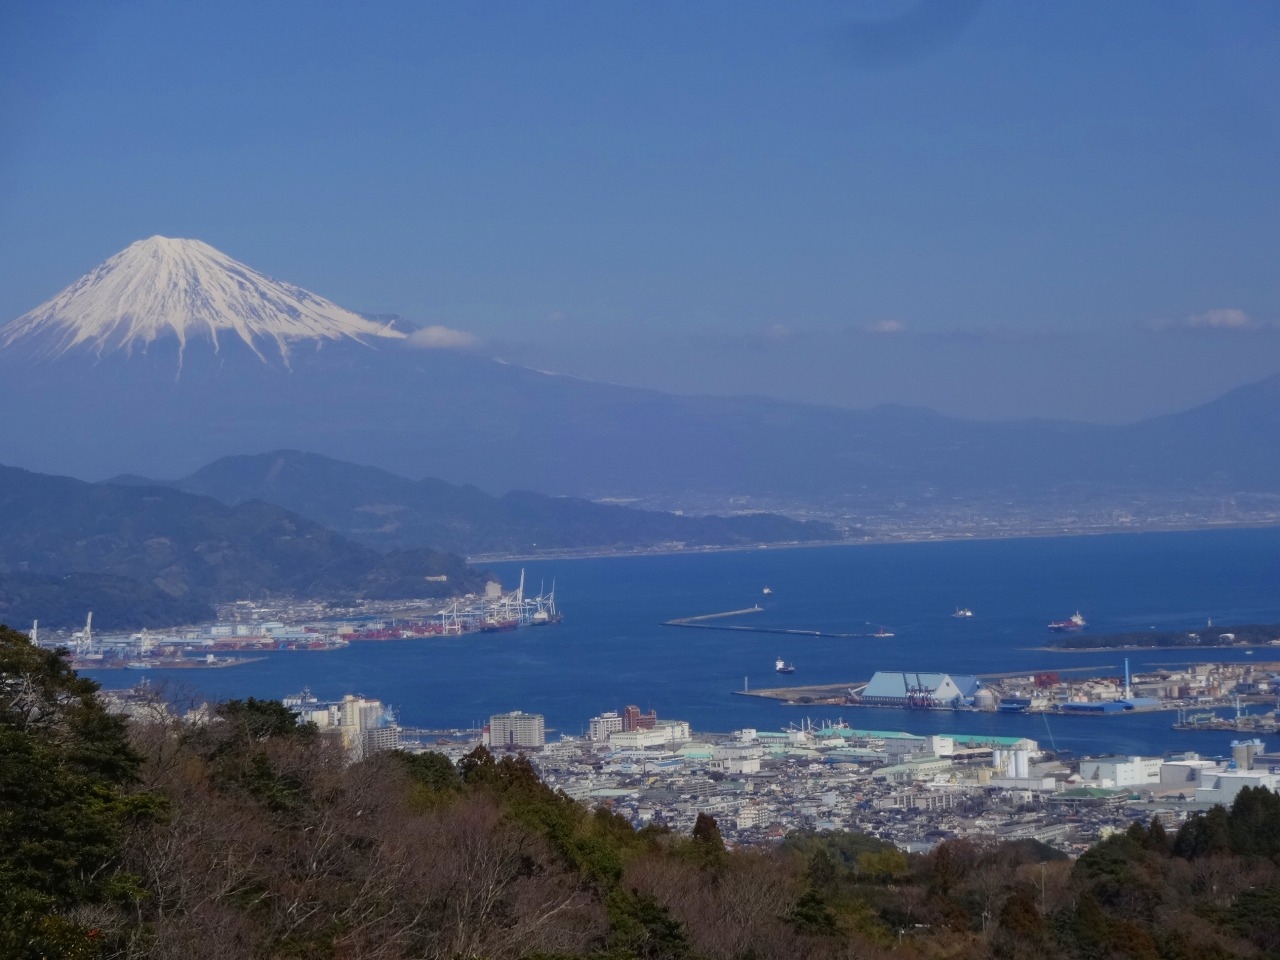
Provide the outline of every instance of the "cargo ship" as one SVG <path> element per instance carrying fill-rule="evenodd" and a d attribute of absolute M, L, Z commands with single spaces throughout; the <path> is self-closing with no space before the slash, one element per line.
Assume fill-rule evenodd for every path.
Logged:
<path fill-rule="evenodd" d="M 788 664 L 781 658 L 777 658 L 775 662 L 775 669 L 777 673 L 784 674 L 790 674 L 795 672 L 795 668 L 793 664 Z"/>
<path fill-rule="evenodd" d="M 1082 630 L 1086 625 L 1086 621 L 1078 610 L 1072 617 L 1066 620 L 1055 621 L 1048 623 L 1048 629 L 1054 632 L 1074 632 Z"/>

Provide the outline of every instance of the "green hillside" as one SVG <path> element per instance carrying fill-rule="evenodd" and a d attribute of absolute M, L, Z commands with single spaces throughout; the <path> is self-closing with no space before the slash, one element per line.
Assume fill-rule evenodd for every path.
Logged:
<path fill-rule="evenodd" d="M 111 590 L 137 604 L 135 612 L 116 624 L 121 627 L 170 624 L 174 612 L 206 610 L 209 603 L 246 597 L 287 596 L 321 597 L 335 594 L 389 598 L 445 596 L 482 590 L 486 577 L 453 555 L 427 549 L 381 553 L 276 506 L 258 500 L 229 507 L 216 500 L 171 489 L 92 484 L 0 466 L 0 579 L 8 605 L 5 617 L 20 625 L 38 618 L 52 626 L 72 622 L 82 621 L 91 590 Z M 114 580 L 25 580 L 20 577 L 65 578 L 72 574 L 108 577 Z"/>

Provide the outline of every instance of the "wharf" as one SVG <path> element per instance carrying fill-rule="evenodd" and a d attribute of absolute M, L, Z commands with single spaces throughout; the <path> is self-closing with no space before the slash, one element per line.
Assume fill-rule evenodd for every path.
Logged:
<path fill-rule="evenodd" d="M 944 703 L 936 703 L 912 705 L 862 701 L 857 697 L 851 695 L 850 690 L 866 683 L 866 680 L 841 683 L 735 690 L 734 695 L 770 700 L 789 706 L 837 705 L 843 707 L 873 709 L 904 709 L 972 713 L 978 708 L 964 705 L 954 706 Z M 1181 709 L 1177 703 L 1168 701 L 1156 701 L 1148 703 L 1137 703 L 1123 710 L 1101 711 L 1068 709 L 1060 702 L 1021 711 L 1021 715 L 1084 716 L 1121 716 L 1157 712 L 1171 712 Z M 1019 671 L 1005 676 L 1023 676 L 1029 671 Z M 1211 729 L 1207 725 L 1188 729 Z M 987 674 L 993 678 L 1001 675 Z"/>
<path fill-rule="evenodd" d="M 815 701 L 820 699 L 847 698 L 850 688 L 866 684 L 866 679 L 833 683 L 783 687 L 767 687 L 754 690 L 742 690 L 732 691 L 737 695 L 747 696 L 784 701 L 797 701 L 802 697 L 808 697 Z M 977 674 L 982 680 L 994 680 L 1029 676 L 1041 671 L 1024 669 L 1010 672 Z M 1067 670 L 1060 669 L 1054 672 L 1061 673 L 1108 670 L 1116 668 L 1112 665 L 1071 668 Z"/>
<path fill-rule="evenodd" d="M 839 699 L 843 703 L 848 697 L 850 683 L 837 683 L 788 687 L 764 688 L 757 690 L 733 690 L 734 695 L 762 698 L 787 703 L 814 703 Z"/>
<path fill-rule="evenodd" d="M 238 666 L 263 660 L 265 657 L 225 657 L 210 661 L 185 657 L 171 658 L 153 658 L 135 657 L 131 659 L 115 658 L 101 660 L 71 659 L 71 666 L 77 670 L 105 670 L 128 669 L 136 670 L 159 669 L 217 669 Z"/>
<path fill-rule="evenodd" d="M 1260 734 L 1258 733 L 1274 734 L 1280 726 L 1274 719 L 1263 719 L 1255 717 L 1248 717 L 1235 720 L 1224 718 L 1216 718 L 1212 720 L 1198 721 L 1193 720 L 1179 721 L 1172 724 L 1172 729 L 1180 731 L 1195 731 L 1228 732 Z"/>

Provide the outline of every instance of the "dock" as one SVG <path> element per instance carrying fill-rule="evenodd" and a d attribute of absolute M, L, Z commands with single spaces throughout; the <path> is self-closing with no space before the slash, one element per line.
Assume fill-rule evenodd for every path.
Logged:
<path fill-rule="evenodd" d="M 803 702 L 819 702 L 839 699 L 843 702 L 848 696 L 849 687 L 858 685 L 854 683 L 836 683 L 788 687 L 763 688 L 756 690 L 737 690 L 732 692 L 736 695 L 754 697 L 788 703 L 801 702 L 803 698 L 808 698 Z"/>

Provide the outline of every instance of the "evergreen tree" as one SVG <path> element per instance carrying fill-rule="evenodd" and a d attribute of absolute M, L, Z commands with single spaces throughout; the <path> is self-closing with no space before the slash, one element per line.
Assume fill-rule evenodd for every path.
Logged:
<path fill-rule="evenodd" d="M 128 798 L 123 789 L 133 781 L 140 761 L 128 745 L 124 720 L 109 713 L 96 695 L 98 685 L 72 672 L 64 655 L 36 648 L 25 635 L 0 625 L 0 957 L 93 956 L 102 934 L 80 928 L 66 917 L 76 907 L 107 902 L 130 893 L 131 880 L 117 871 L 121 836 L 127 821 L 148 811 L 147 798 Z"/>

